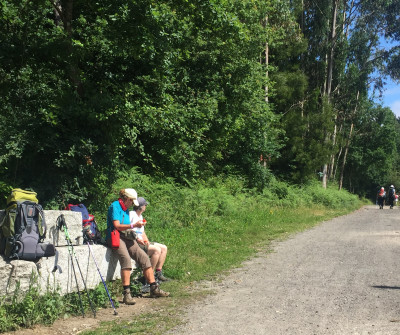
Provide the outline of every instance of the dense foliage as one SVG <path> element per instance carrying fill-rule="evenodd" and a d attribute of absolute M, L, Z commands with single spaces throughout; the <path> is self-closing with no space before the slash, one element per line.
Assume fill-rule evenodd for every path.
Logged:
<path fill-rule="evenodd" d="M 371 84 L 380 89 L 385 75 L 399 79 L 399 54 L 397 44 L 400 37 L 398 19 L 399 0 L 318 1 L 244 0 L 221 1 L 209 0 L 129 0 L 106 0 L 99 2 L 63 0 L 0 0 L 0 141 L 0 194 L 7 195 L 11 187 L 34 188 L 39 194 L 39 199 L 49 207 L 56 208 L 66 202 L 79 201 L 96 204 L 108 194 L 118 172 L 136 166 L 144 173 L 162 178 L 172 177 L 180 183 L 190 185 L 193 180 L 206 180 L 218 174 L 240 176 L 246 187 L 262 190 L 275 176 L 292 183 L 303 183 L 321 175 L 323 183 L 337 181 L 338 185 L 360 194 L 373 195 L 377 186 L 400 182 L 398 175 L 400 139 L 397 120 L 391 111 L 373 103 L 369 97 Z M 393 49 L 383 50 L 379 43 L 385 38 L 395 41 Z"/>

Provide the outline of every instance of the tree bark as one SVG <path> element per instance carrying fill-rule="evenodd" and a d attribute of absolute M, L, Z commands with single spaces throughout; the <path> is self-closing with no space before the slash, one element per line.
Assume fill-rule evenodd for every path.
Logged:
<path fill-rule="evenodd" d="M 328 168 L 328 180 L 332 179 L 334 167 L 335 165 L 335 155 L 333 152 L 331 155 L 330 162 Z M 332 136 L 332 146 L 335 147 L 337 138 L 337 123 L 336 125 L 337 116 L 335 116 L 335 121 L 334 128 Z"/>
<path fill-rule="evenodd" d="M 60 18 L 63 24 L 63 28 L 67 35 L 69 40 L 67 48 L 69 56 L 73 58 L 74 53 L 72 43 L 72 32 L 73 10 L 73 0 L 67 0 L 63 1 L 55 0 L 50 0 L 54 9 L 55 13 L 55 23 L 57 26 L 57 22 Z M 82 82 L 80 78 L 80 70 L 78 66 L 73 59 L 67 61 L 69 62 L 68 69 L 70 80 L 72 84 L 75 88 L 79 96 L 82 97 L 84 93 L 83 90 L 83 86 Z"/>
<path fill-rule="evenodd" d="M 331 99 L 332 84 L 333 66 L 334 53 L 336 33 L 336 25 L 337 11 L 339 0 L 333 0 L 332 17 L 332 21 L 330 34 L 329 41 L 330 41 L 329 45 L 329 49 L 327 55 L 327 62 L 328 66 L 326 80 L 325 90 L 324 94 L 327 98 L 328 103 L 330 103 Z M 328 167 L 328 163 L 323 164 L 323 173 L 322 184 L 323 188 L 327 188 Z M 325 145 L 329 145 L 329 132 L 327 129 L 327 134 L 325 140 Z"/>
<path fill-rule="evenodd" d="M 351 139 L 353 131 L 354 126 L 354 122 L 351 122 L 351 124 L 349 134 L 347 139 L 346 144 L 344 155 L 341 168 L 341 171 L 339 183 L 339 190 L 341 190 L 343 185 L 343 181 L 344 171 L 346 163 L 347 155 L 351 141 Z M 359 91 L 357 92 L 356 101 L 356 105 L 352 114 L 353 114 L 351 118 L 352 120 L 354 118 L 357 111 L 357 107 L 359 98 Z"/>
<path fill-rule="evenodd" d="M 354 126 L 354 124 L 352 121 L 350 128 L 349 134 L 346 143 L 346 145 L 343 159 L 342 164 L 340 176 L 339 185 L 339 190 L 341 190 L 343 185 L 343 181 L 344 171 L 345 166 L 348 152 L 351 140 L 353 130 Z"/>

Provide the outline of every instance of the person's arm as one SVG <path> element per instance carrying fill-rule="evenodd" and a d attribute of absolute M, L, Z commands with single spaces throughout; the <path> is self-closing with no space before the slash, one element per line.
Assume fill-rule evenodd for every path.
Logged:
<path fill-rule="evenodd" d="M 132 229 L 133 227 L 137 227 L 139 228 L 143 226 L 143 222 L 140 220 L 135 223 L 130 225 L 126 224 L 121 224 L 119 220 L 113 220 L 113 224 L 115 228 L 116 229 L 120 231 L 129 230 L 127 229 Z"/>
<path fill-rule="evenodd" d="M 141 228 L 144 224 L 142 220 L 137 216 L 136 212 L 132 211 L 129 213 L 129 217 L 132 230 L 134 228 Z"/>
<path fill-rule="evenodd" d="M 138 220 L 137 222 L 133 223 L 131 222 L 132 227 L 141 228 L 143 225 L 144 227 L 144 224 L 142 220 Z"/>
<path fill-rule="evenodd" d="M 145 245 L 149 245 L 149 240 L 145 232 L 143 231 L 142 235 L 143 241 L 143 242 Z"/>
<path fill-rule="evenodd" d="M 137 238 L 136 240 L 138 244 L 142 245 L 146 245 L 146 244 L 143 239 L 139 239 Z"/>
<path fill-rule="evenodd" d="M 132 226 L 125 224 L 121 224 L 119 220 L 113 220 L 113 222 L 114 228 L 120 231 L 124 231 L 132 228 L 130 227 Z"/>

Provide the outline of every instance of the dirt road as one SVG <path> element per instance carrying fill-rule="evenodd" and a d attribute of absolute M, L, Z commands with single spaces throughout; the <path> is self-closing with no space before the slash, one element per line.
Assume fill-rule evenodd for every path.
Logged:
<path fill-rule="evenodd" d="M 215 284 L 216 294 L 188 308 L 185 314 L 186 324 L 174 330 L 169 334 L 214 334 L 267 335 L 292 334 L 400 334 L 400 208 L 379 210 L 376 206 L 368 206 L 349 215 L 334 219 L 273 246 L 273 253 L 262 253 L 256 258 L 245 263 L 242 268 L 235 270 L 221 283 Z"/>

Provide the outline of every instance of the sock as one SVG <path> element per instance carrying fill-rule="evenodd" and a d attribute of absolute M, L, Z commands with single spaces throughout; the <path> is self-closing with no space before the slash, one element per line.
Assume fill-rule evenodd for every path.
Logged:
<path fill-rule="evenodd" d="M 150 287 L 158 286 L 157 285 L 157 283 L 155 282 L 151 283 L 150 282 Z"/>
<path fill-rule="evenodd" d="M 129 290 L 130 290 L 130 285 L 126 285 L 128 286 L 123 286 L 124 291 Z"/>
<path fill-rule="evenodd" d="M 161 271 L 161 269 L 156 269 L 156 273 L 157 272 Z"/>

